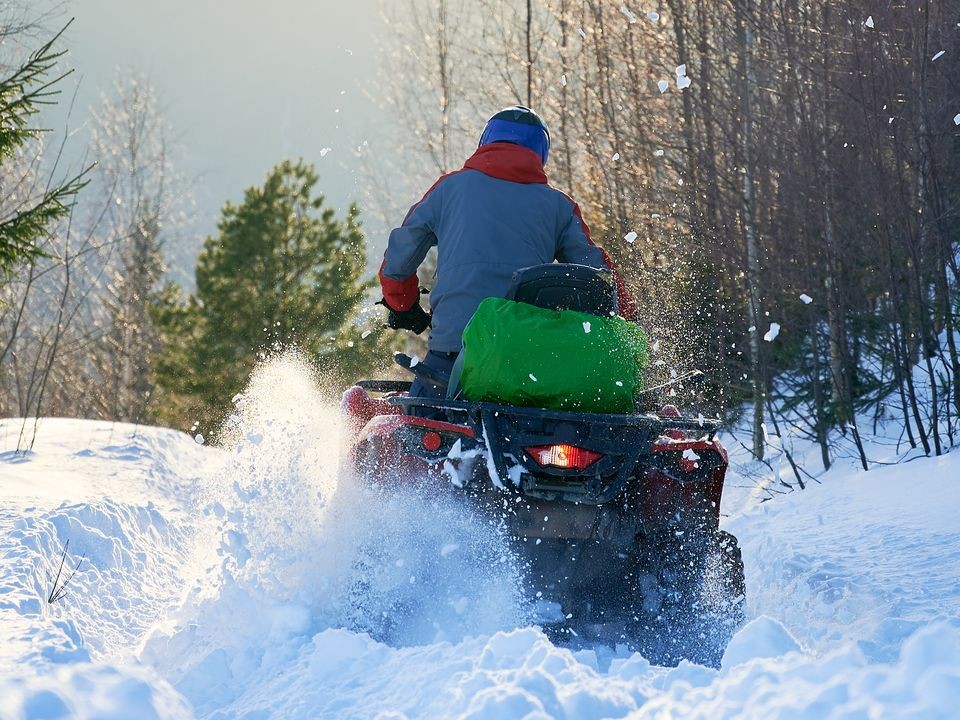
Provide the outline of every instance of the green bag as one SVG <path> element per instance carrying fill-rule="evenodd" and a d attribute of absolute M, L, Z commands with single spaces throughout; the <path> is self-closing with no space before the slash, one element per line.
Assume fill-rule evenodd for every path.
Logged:
<path fill-rule="evenodd" d="M 635 410 L 635 399 L 642 386 L 642 371 L 646 364 L 646 336 L 638 326 L 618 317 L 601 317 L 581 312 L 548 310 L 528 304 L 497 298 L 488 298 L 482 302 L 464 330 L 463 365 L 460 381 L 465 396 L 470 400 L 575 411 L 603 413 L 629 413 Z"/>

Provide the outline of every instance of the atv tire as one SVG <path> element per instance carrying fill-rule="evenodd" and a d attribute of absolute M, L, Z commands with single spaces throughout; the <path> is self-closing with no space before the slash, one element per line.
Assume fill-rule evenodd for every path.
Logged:
<path fill-rule="evenodd" d="M 676 536 L 645 543 L 636 577 L 637 591 L 641 603 L 634 612 L 630 630 L 636 649 L 654 665 L 673 666 L 684 660 L 716 668 L 731 637 L 744 620 L 745 587 L 743 563 L 736 538 L 727 532 L 719 531 L 686 537 Z"/>

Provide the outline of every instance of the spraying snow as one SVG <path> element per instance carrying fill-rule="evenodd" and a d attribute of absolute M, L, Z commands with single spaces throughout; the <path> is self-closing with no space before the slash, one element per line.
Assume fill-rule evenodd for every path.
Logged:
<path fill-rule="evenodd" d="M 497 530 L 479 522 L 453 498 L 427 498 L 410 489 L 363 487 L 341 468 L 338 451 L 340 439 L 339 411 L 326 402 L 309 368 L 294 356 L 284 356 L 259 368 L 238 404 L 237 415 L 223 442 L 231 458 L 210 484 L 204 513 L 209 519 L 209 571 L 198 577 L 183 607 L 176 613 L 174 630 L 157 633 L 148 640 L 142 657 L 172 681 L 201 713 L 239 702 L 252 687 L 260 687 L 277 672 L 277 665 L 305 654 L 326 652 L 311 640 L 326 628 L 346 628 L 398 646 L 462 640 L 467 634 L 487 634 L 522 624 L 518 568 Z"/>

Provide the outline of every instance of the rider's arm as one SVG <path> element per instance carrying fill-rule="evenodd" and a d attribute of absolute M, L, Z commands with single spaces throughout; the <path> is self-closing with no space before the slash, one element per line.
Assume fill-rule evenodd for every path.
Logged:
<path fill-rule="evenodd" d="M 619 312 L 622 317 L 631 318 L 636 314 L 636 306 L 628 291 L 621 275 L 604 249 L 595 245 L 590 235 L 588 227 L 582 217 L 579 206 L 568 196 L 564 195 L 572 207 L 567 220 L 562 224 L 558 246 L 557 261 L 577 263 L 599 268 L 605 267 L 610 269 L 614 274 L 617 290 Z"/>
<path fill-rule="evenodd" d="M 416 272 L 430 248 L 438 242 L 434 231 L 438 215 L 439 195 L 439 180 L 408 213 L 402 225 L 391 232 L 379 275 L 385 301 L 390 308 L 397 311 L 404 311 L 419 303 L 419 283 Z"/>

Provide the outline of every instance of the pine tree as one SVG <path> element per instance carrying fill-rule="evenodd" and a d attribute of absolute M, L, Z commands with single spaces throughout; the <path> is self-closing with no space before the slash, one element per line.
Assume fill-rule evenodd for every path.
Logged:
<path fill-rule="evenodd" d="M 318 177 L 313 167 L 302 162 L 284 162 L 270 171 L 263 186 L 248 189 L 241 204 L 224 206 L 217 236 L 207 238 L 196 269 L 196 293 L 185 299 L 180 289 L 169 285 L 154 308 L 155 319 L 164 336 L 164 346 L 155 361 L 158 419 L 175 425 L 197 420 L 212 428 L 228 413 L 233 395 L 242 390 L 261 352 L 279 346 L 295 345 L 330 373 L 347 375 L 366 362 L 359 343 L 362 329 L 349 321 L 371 284 L 362 278 L 365 268 L 365 243 L 356 206 L 350 207 L 344 220 L 337 220 L 332 209 L 323 207 L 323 195 L 313 195 Z M 338 368 L 338 359 L 350 367 Z M 362 346 L 374 347 L 372 338 Z"/>
<path fill-rule="evenodd" d="M 15 159 L 17 154 L 29 141 L 38 137 L 40 131 L 30 127 L 30 119 L 38 112 L 41 105 L 52 103 L 57 93 L 55 86 L 65 75 L 49 80 L 45 80 L 65 51 L 56 51 L 52 48 L 63 32 L 42 46 L 8 76 L 0 79 L 0 164 Z M 19 263 L 44 255 L 38 241 L 55 221 L 67 215 L 74 197 L 86 183 L 82 174 L 61 184 L 52 184 L 35 198 L 27 198 L 17 203 L 0 216 L 0 278 L 11 273 Z M 18 188 L 4 187 L 12 181 L 7 172 L 0 171 L 0 192 L 16 195 Z"/>

